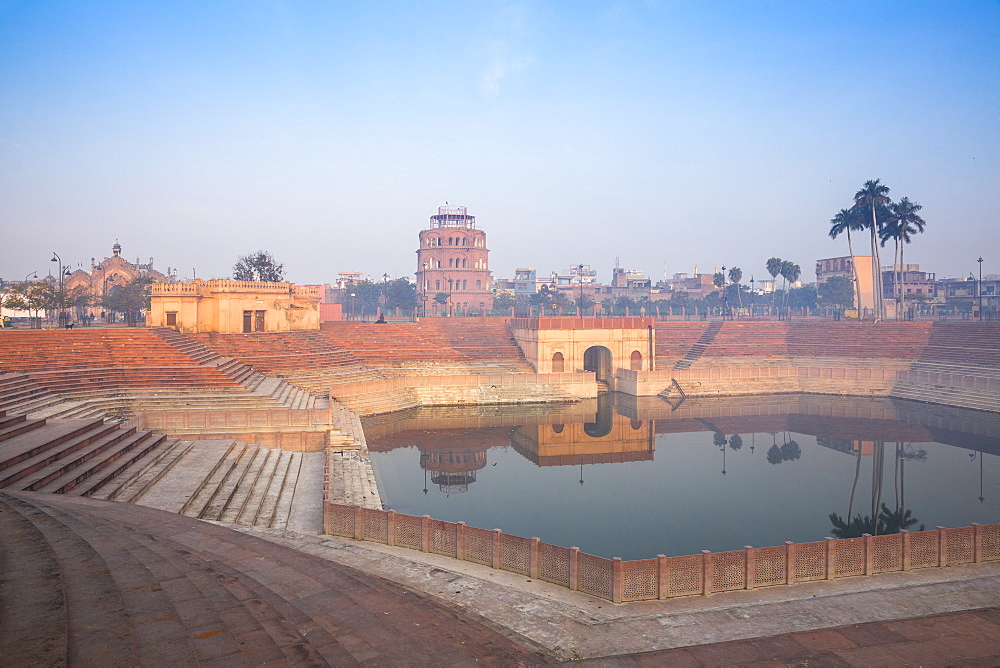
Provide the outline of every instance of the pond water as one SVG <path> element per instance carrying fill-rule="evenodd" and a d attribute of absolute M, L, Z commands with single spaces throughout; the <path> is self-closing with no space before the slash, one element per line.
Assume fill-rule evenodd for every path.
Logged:
<path fill-rule="evenodd" d="M 577 404 L 455 408 L 420 408 L 363 421 L 382 500 L 393 510 L 531 537 L 601 556 L 632 559 L 767 546 L 897 530 L 1000 523 L 1000 415 L 895 400 L 796 395 L 687 400 L 676 407 L 657 397 L 636 398 L 609 394 Z"/>

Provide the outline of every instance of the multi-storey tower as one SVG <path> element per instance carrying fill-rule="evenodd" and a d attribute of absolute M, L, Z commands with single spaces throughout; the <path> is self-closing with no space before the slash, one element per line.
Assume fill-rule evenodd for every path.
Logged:
<path fill-rule="evenodd" d="M 419 233 L 420 246 L 417 252 L 417 291 L 424 315 L 462 315 L 472 313 L 483 314 L 492 307 L 492 286 L 485 232 L 476 228 L 475 217 L 467 214 L 467 206 L 445 206 L 438 208 L 438 214 L 430 217 L 429 226 Z"/>

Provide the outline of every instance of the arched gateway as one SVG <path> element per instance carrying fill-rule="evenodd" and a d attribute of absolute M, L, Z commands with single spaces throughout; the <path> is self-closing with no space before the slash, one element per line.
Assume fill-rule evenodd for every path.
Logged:
<path fill-rule="evenodd" d="M 510 324 L 513 335 L 524 353 L 526 360 L 540 373 L 582 372 L 587 371 L 595 373 L 597 379 L 613 387 L 616 369 L 622 368 L 638 371 L 651 371 L 655 347 L 653 323 L 651 319 L 635 317 L 619 318 L 601 318 L 541 317 L 541 318 L 513 318 Z"/>

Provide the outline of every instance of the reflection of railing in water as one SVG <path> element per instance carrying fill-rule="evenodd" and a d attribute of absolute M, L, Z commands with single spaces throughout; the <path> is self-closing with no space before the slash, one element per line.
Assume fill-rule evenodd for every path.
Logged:
<path fill-rule="evenodd" d="M 525 538 L 456 523 L 365 508 L 327 503 L 324 510 L 326 534 L 375 542 L 452 557 L 535 578 L 618 603 L 714 593 L 916 569 L 1000 560 L 1000 524 L 982 525 L 883 535 L 805 543 L 786 542 L 783 546 L 755 548 L 716 553 L 705 551 L 697 555 L 624 561 L 619 558 L 609 559 L 542 542 L 537 538 Z"/>

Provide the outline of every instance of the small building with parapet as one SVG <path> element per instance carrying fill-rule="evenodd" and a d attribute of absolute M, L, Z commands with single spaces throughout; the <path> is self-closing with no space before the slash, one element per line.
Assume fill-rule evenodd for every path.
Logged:
<path fill-rule="evenodd" d="M 152 284 L 150 308 L 147 315 L 147 327 L 169 327 L 185 333 L 217 332 L 222 333 L 282 332 L 302 330 L 318 330 L 320 321 L 320 286 L 302 286 L 287 282 L 256 282 L 221 279 L 205 280 L 197 279 L 191 282 L 168 284 Z"/>

